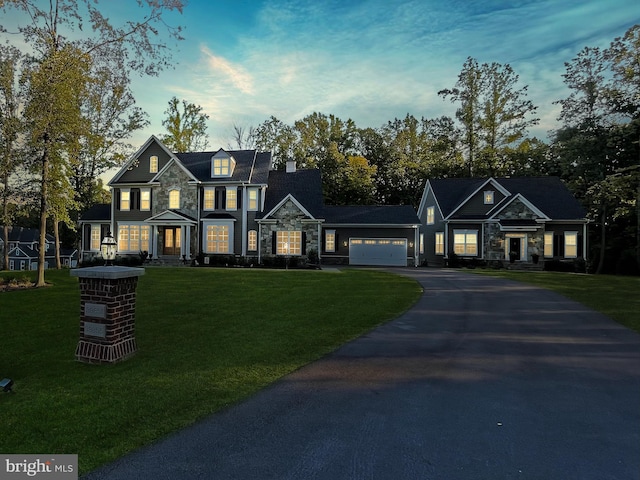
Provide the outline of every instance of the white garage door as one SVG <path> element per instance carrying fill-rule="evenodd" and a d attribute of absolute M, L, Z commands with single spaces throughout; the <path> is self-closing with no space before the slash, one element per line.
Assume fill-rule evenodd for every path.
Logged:
<path fill-rule="evenodd" d="M 407 266 L 407 240 L 402 238 L 396 239 L 362 238 L 351 238 L 349 241 L 349 265 L 356 265 L 387 266 Z"/>

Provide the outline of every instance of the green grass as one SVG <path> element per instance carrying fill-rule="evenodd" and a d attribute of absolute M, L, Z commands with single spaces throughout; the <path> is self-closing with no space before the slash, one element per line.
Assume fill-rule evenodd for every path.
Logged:
<path fill-rule="evenodd" d="M 577 301 L 595 310 L 605 314 L 623 325 L 640 333 L 640 277 L 601 275 L 590 275 L 555 272 L 530 272 L 482 269 L 468 270 L 476 273 L 514 280 L 553 290 L 569 298 Z"/>
<path fill-rule="evenodd" d="M 78 453 L 81 474 L 240 400 L 385 321 L 394 318 L 420 298 L 420 285 L 404 277 L 368 270 L 346 270 L 340 274 L 317 271 L 288 271 L 148 268 L 139 281 L 137 293 L 136 336 L 139 351 L 133 358 L 115 365 L 87 365 L 75 361 L 74 352 L 78 340 L 80 307 L 78 281 L 66 271 L 47 271 L 50 287 L 0 293 L 2 344 L 0 348 L 0 375 L 15 379 L 14 394 L 0 394 L 0 451 L 10 453 Z M 0 276 L 11 278 L 14 272 L 2 272 Z"/>

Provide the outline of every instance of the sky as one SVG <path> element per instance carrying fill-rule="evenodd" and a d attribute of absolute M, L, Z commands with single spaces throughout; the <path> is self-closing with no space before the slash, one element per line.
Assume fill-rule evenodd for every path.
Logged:
<path fill-rule="evenodd" d="M 530 134 L 546 140 L 548 131 L 557 127 L 558 106 L 552 103 L 567 96 L 562 76 L 566 66 L 585 46 L 606 48 L 612 40 L 640 21 L 640 3 L 636 0 L 445 0 L 190 0 L 182 15 L 171 16 L 170 23 L 184 25 L 184 39 L 175 50 L 176 69 L 164 71 L 158 78 L 136 79 L 133 86 L 138 105 L 150 114 L 151 126 L 136 135 L 142 142 L 151 134 L 164 134 L 161 123 L 169 99 L 173 96 L 201 106 L 209 116 L 208 131 L 212 149 L 227 148 L 232 141 L 233 124 L 244 127 L 257 126 L 272 115 L 289 124 L 315 111 L 353 119 L 358 127 L 377 127 L 408 114 L 430 118 L 455 114 L 455 105 L 437 95 L 438 90 L 454 87 L 465 60 L 470 56 L 482 63 L 510 64 L 519 78 L 519 87 L 528 86 L 528 99 L 538 106 L 539 126 L 531 129 Z"/>
<path fill-rule="evenodd" d="M 135 77 L 131 86 L 138 105 L 149 114 L 150 126 L 136 133 L 131 142 L 138 147 L 152 134 L 165 134 L 161 123 L 170 98 L 175 96 L 201 106 L 209 118 L 210 149 L 229 148 L 234 124 L 245 128 L 258 125 L 273 116 L 289 124 L 314 112 L 336 115 L 344 120 L 351 118 L 358 127 L 379 127 L 396 118 L 454 116 L 456 105 L 436 95 L 439 90 L 453 87 L 467 57 L 473 57 L 480 63 L 509 64 L 520 78 L 519 87 L 528 86 L 528 99 L 538 106 L 540 125 L 530 130 L 530 134 L 546 140 L 548 131 L 557 127 L 558 106 L 552 103 L 568 95 L 563 83 L 564 63 L 571 61 L 584 46 L 606 48 L 614 38 L 623 35 L 628 28 L 640 22 L 640 2 L 633 0 L 188 0 L 182 14 L 171 14 L 164 19 L 171 25 L 183 25 L 185 41 L 170 43 L 176 68 L 163 71 L 158 77 Z M 134 0 L 111 0 L 102 4 L 113 10 L 114 17 L 133 17 Z"/>

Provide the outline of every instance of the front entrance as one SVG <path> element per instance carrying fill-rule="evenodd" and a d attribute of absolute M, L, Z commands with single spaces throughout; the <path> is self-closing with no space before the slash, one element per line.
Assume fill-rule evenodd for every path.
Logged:
<path fill-rule="evenodd" d="M 181 237 L 181 227 L 164 227 L 163 255 L 180 255 Z"/>
<path fill-rule="evenodd" d="M 521 238 L 515 237 L 509 237 L 509 248 L 508 255 L 509 253 L 509 258 L 513 258 L 515 260 L 521 260 Z"/>

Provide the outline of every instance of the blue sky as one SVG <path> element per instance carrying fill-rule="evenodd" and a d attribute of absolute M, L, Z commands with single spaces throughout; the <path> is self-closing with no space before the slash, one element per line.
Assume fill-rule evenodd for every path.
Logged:
<path fill-rule="evenodd" d="M 159 78 L 135 80 L 134 92 L 141 107 L 150 114 L 151 126 L 136 137 L 144 139 L 151 133 L 163 133 L 161 122 L 169 97 L 174 96 L 202 106 L 210 117 L 209 134 L 212 148 L 225 147 L 230 142 L 233 123 L 244 126 L 257 125 L 272 115 L 289 124 L 315 111 L 353 119 L 359 127 L 378 127 L 390 120 L 410 114 L 432 118 L 442 115 L 454 116 L 455 106 L 436 95 L 440 89 L 453 87 L 464 62 L 469 55 L 480 62 L 510 64 L 520 77 L 520 86 L 529 85 L 529 99 L 537 105 L 541 123 L 531 134 L 545 138 L 548 130 L 557 127 L 558 107 L 551 103 L 567 95 L 562 80 L 564 62 L 571 61 L 584 46 L 604 47 L 640 20 L 640 3 L 636 0 L 542 0 L 484 1 L 462 0 L 252 0 L 220 1 L 191 0 L 182 15 L 169 20 L 185 25 L 184 38 L 175 51 L 176 70 L 163 72 Z"/>
<path fill-rule="evenodd" d="M 558 106 L 551 103 L 568 95 L 561 78 L 565 67 L 583 47 L 604 47 L 640 20 L 639 0 L 230 0 L 189 0 L 184 12 L 166 17 L 169 24 L 185 26 L 184 39 L 173 48 L 176 69 L 163 71 L 159 77 L 134 78 L 133 90 L 139 106 L 149 114 L 151 125 L 133 137 L 134 146 L 142 144 L 149 135 L 165 133 L 161 124 L 169 99 L 174 96 L 202 106 L 209 117 L 210 148 L 228 147 L 234 123 L 245 127 L 258 125 L 272 115 L 289 124 L 315 111 L 353 119 L 359 127 L 377 127 L 409 113 L 418 117 L 454 116 L 455 105 L 438 97 L 437 91 L 454 86 L 465 59 L 470 56 L 481 62 L 509 64 L 520 77 L 520 86 L 529 85 L 529 99 L 537 106 L 541 124 L 530 133 L 544 139 L 548 130 L 557 127 Z M 132 16 L 132 0 L 111 0 L 102 4 L 114 10 L 114 16 Z"/>

